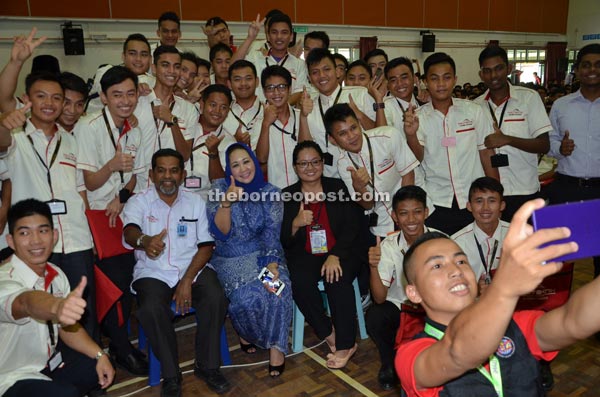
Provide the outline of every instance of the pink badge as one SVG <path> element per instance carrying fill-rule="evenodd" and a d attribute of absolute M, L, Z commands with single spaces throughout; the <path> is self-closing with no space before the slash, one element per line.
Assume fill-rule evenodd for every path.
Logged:
<path fill-rule="evenodd" d="M 443 147 L 455 147 L 456 145 L 456 137 L 450 137 L 444 136 L 442 139 L 441 143 Z"/>

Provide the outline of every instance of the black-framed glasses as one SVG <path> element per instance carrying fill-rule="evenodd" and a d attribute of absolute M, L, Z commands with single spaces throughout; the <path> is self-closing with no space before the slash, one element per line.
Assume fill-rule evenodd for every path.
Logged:
<path fill-rule="evenodd" d="M 295 164 L 301 169 L 305 169 L 310 165 L 314 168 L 316 168 L 320 166 L 322 164 L 323 160 L 321 159 L 314 159 L 310 161 L 300 161 Z"/>
<path fill-rule="evenodd" d="M 289 86 L 287 85 L 289 84 L 273 84 L 265 86 L 265 91 L 268 92 L 274 92 L 276 89 L 278 92 L 282 92 L 286 91 Z"/>

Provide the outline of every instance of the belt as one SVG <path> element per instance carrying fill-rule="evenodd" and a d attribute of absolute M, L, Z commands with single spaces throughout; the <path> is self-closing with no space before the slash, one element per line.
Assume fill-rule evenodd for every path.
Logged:
<path fill-rule="evenodd" d="M 577 185 L 584 188 L 596 187 L 600 187 L 600 178 L 582 178 L 574 177 L 558 173 L 557 172 L 556 178 L 570 184 Z"/>

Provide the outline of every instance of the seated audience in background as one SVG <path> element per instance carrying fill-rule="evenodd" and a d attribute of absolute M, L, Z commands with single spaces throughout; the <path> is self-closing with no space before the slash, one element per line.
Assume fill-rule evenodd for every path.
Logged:
<path fill-rule="evenodd" d="M 257 159 L 250 148 L 240 143 L 234 143 L 227 148 L 225 178 L 213 181 L 207 208 L 210 234 L 215 238 L 215 248 L 212 255 L 211 264 L 217 273 L 229 302 L 228 313 L 233 326 L 239 336 L 242 349 L 250 353 L 257 348 L 269 349 L 269 376 L 279 377 L 285 370 L 285 355 L 288 350 L 288 338 L 292 315 L 292 288 L 280 239 L 281 224 L 283 216 L 283 201 L 270 198 L 270 193 L 281 193 L 278 188 L 265 181 Z M 282 281 L 286 286 L 278 293 L 257 278 L 264 267 L 273 274 L 272 281 Z M 257 199 L 251 197 L 258 194 L 263 196 Z"/>
<path fill-rule="evenodd" d="M 97 395 L 112 383 L 115 372 L 107 356 L 78 323 L 84 312 L 86 301 L 82 297 L 87 281 L 85 276 L 81 277 L 72 292 L 65 274 L 56 266 L 47 262 L 58 239 L 58 232 L 54 229 L 53 218 L 48 205 L 35 199 L 28 199 L 16 203 L 8 212 L 9 233 L 7 240 L 14 253 L 9 262 L 0 267 L 0 394 L 7 397 L 36 396 L 45 395 L 49 396 L 76 397 L 87 395 Z"/>

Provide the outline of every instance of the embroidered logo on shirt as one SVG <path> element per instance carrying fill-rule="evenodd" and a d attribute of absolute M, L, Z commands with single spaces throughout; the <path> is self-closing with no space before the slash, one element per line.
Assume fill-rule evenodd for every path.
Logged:
<path fill-rule="evenodd" d="M 63 158 L 67 160 L 74 161 L 72 162 L 77 162 L 77 157 L 72 153 L 63 153 Z"/>
<path fill-rule="evenodd" d="M 512 339 L 506 336 L 504 336 L 501 341 L 496 352 L 496 355 L 502 358 L 508 358 L 510 357 L 514 354 L 515 350 L 515 345 Z"/>
<path fill-rule="evenodd" d="M 473 120 L 468 119 L 464 119 L 464 120 L 457 123 L 459 127 L 468 127 L 473 125 Z"/>
<path fill-rule="evenodd" d="M 148 222 L 153 223 L 154 223 L 158 222 L 158 218 L 157 218 L 152 215 L 149 215 L 147 216 Z"/>

